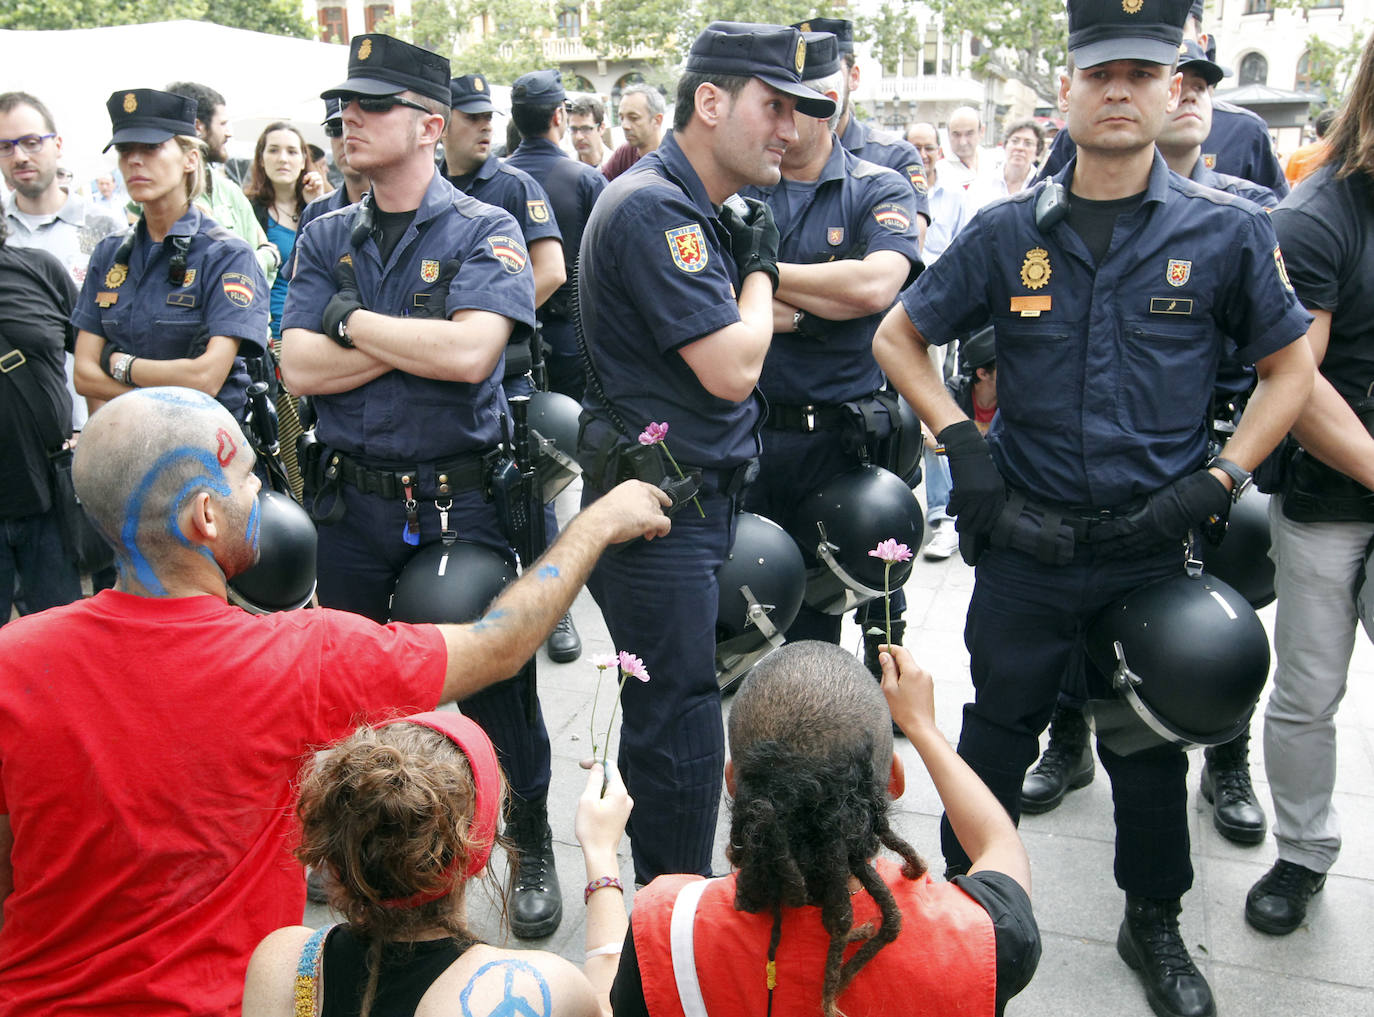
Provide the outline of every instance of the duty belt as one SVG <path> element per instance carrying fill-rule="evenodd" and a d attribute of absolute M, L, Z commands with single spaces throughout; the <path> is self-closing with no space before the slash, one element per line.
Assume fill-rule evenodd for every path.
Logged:
<path fill-rule="evenodd" d="M 729 468 L 707 468 L 683 463 L 682 468 L 688 474 L 696 473 L 701 476 L 703 487 L 729 497 L 739 496 L 757 477 L 759 472 L 759 461 L 754 457 L 735 467 Z"/>
<path fill-rule="evenodd" d="M 843 407 L 835 404 L 778 404 L 770 403 L 767 417 L 764 423 L 766 428 L 807 433 L 835 430 L 846 422 L 847 416 Z"/>
<path fill-rule="evenodd" d="M 440 496 L 474 490 L 485 492 L 492 463 L 499 454 L 497 449 L 484 455 L 467 454 L 453 460 L 411 467 L 386 465 L 368 466 L 339 451 L 330 452 L 325 465 L 324 476 L 326 481 L 337 480 L 354 487 L 366 494 L 373 494 L 386 499 L 402 499 L 407 497 L 406 487 L 416 490 L 429 487 L 420 481 L 433 479 L 433 493 Z"/>

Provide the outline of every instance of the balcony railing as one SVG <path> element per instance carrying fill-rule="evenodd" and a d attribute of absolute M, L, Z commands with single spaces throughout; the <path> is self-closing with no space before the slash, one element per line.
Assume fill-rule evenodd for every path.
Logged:
<path fill-rule="evenodd" d="M 550 38 L 543 41 L 544 54 L 551 60 L 558 62 L 586 62 L 599 59 L 598 54 L 583 44 L 581 38 Z M 651 60 L 662 55 L 657 51 L 645 46 L 637 46 L 626 56 L 617 55 L 614 59 Z"/>

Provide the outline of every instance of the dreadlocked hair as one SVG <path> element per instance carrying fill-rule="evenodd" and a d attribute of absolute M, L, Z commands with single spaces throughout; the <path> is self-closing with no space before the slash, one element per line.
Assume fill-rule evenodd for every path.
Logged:
<path fill-rule="evenodd" d="M 886 786 L 874 773 L 872 737 L 868 737 L 820 758 L 800 752 L 777 740 L 763 740 L 741 748 L 732 756 L 735 778 L 728 860 L 738 868 L 735 907 L 752 913 L 771 912 L 775 915 L 768 956 L 772 960 L 780 940 L 782 907 L 819 906 L 822 924 L 830 937 L 823 979 L 822 1008 L 826 1017 L 842 1017 L 836 999 L 861 969 L 900 932 L 902 917 L 893 895 L 869 861 L 883 845 L 903 858 L 902 876 L 918 880 L 927 869 L 915 850 L 892 830 L 888 821 L 889 802 Z M 870 922 L 856 928 L 848 882 L 853 875 L 881 908 L 881 924 L 875 931 Z M 857 940 L 864 943 L 847 962 L 842 959 L 846 947 Z"/>
<path fill-rule="evenodd" d="M 295 855 L 302 863 L 324 871 L 331 906 L 345 916 L 356 934 L 367 943 L 367 980 L 359 1014 L 367 1017 L 375 1000 L 384 944 L 412 938 L 418 932 L 440 928 L 462 943 L 476 942 L 464 921 L 464 883 L 455 884 L 454 868 L 480 848 L 471 837 L 470 823 L 477 803 L 474 779 L 466 755 L 443 734 L 416 724 L 400 723 L 378 728 L 365 726 L 305 767 L 297 810 L 303 834 Z M 411 907 L 386 906 L 388 902 L 451 889 L 445 896 Z M 499 794 L 505 799 L 504 780 Z"/>

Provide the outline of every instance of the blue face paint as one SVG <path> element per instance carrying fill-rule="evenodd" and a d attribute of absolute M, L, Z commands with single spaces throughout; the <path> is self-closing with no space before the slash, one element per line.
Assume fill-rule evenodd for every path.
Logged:
<path fill-rule="evenodd" d="M 259 554 L 261 503 L 260 498 L 254 497 L 246 532 L 246 539 L 253 551 L 255 561 Z"/>
<path fill-rule="evenodd" d="M 552 1012 L 551 992 L 548 984 L 537 968 L 528 962 L 511 958 L 489 962 L 481 967 L 471 978 L 460 994 L 461 1017 L 478 1017 L 471 1008 L 471 998 L 475 990 L 483 988 L 500 978 L 503 998 L 489 1009 L 483 1006 L 480 1017 L 548 1017 Z M 531 989 L 537 989 L 539 995 L 538 1008 L 533 1000 L 527 998 Z M 516 985 L 517 976 L 523 984 Z"/>
<path fill-rule="evenodd" d="M 177 518 L 183 501 L 197 491 L 206 487 L 228 497 L 230 489 L 214 454 L 207 450 L 187 446 L 169 451 L 160 456 L 146 472 L 127 500 L 120 535 L 121 542 L 128 555 L 129 566 L 137 582 L 154 596 L 165 595 L 166 590 L 138 544 L 138 536 L 146 500 L 154 487 L 168 471 L 189 459 L 203 466 L 203 473 L 188 480 L 174 498 L 165 524 L 166 530 L 184 545 L 208 554 L 208 549 L 196 548 L 181 533 Z"/>
<path fill-rule="evenodd" d="M 539 569 L 537 573 L 538 577 L 542 580 L 547 579 L 554 579 L 560 577 L 560 570 L 554 565 L 550 564 L 546 564 Z"/>
<path fill-rule="evenodd" d="M 170 387 L 161 387 L 140 390 L 139 397 L 168 405 L 190 408 L 205 409 L 219 406 L 217 400 L 203 393 L 193 390 Z"/>

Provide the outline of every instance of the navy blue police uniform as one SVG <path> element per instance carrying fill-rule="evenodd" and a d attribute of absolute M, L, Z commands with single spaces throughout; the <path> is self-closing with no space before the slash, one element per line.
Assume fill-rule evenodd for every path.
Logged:
<path fill-rule="evenodd" d="M 386 622 L 395 581 L 417 550 L 440 539 L 443 528 L 511 556 L 510 541 L 484 488 L 509 410 L 501 386 L 504 362 L 499 359 L 490 375 L 479 383 L 444 381 L 393 370 L 353 389 L 314 397 L 321 450 L 313 507 L 319 526 L 318 580 L 320 603 Z M 411 223 L 384 261 L 371 220 L 371 199 L 316 218 L 298 240 L 293 278 L 283 315 L 283 327 L 322 332 L 322 312 L 337 290 L 335 267 L 346 258 L 353 266 L 362 305 L 378 313 L 401 317 L 423 313 L 447 268 L 459 262 L 444 299 L 444 316 L 471 308 L 511 318 L 517 331 L 533 327 L 533 280 L 518 226 L 508 213 L 457 192 L 436 169 Z M 525 800 L 546 793 L 551 754 L 542 715 L 533 727 L 525 722 L 526 682 L 507 682 L 472 696 L 461 705 L 491 735 L 513 790 Z"/>
<path fill-rule="evenodd" d="M 901 298 L 916 329 L 930 342 L 991 323 L 996 327 L 999 410 L 988 435 L 992 456 L 1010 491 L 1085 519 L 1117 514 L 1204 464 L 1212 384 L 1227 334 L 1238 338 L 1240 358 L 1250 364 L 1303 336 L 1310 320 L 1286 286 L 1272 226 L 1259 208 L 1171 174 L 1158 152 L 1139 207 L 1119 216 L 1108 251 L 1099 263 L 1066 221 L 1043 232 L 1036 226 L 1035 203 L 1045 184 L 982 210 L 938 261 Z M 1181 571 L 1182 556 L 1176 547 L 1119 559 L 1078 542 L 1069 561 L 1052 565 L 1011 547 L 991 547 L 978 562 L 966 628 L 976 700 L 967 707 L 958 750 L 1015 818 L 1019 816 L 1021 782 L 1052 708 L 1061 676 L 1086 668 L 1089 688 L 1105 687 L 1082 652 L 1082 623 L 1103 605 L 1152 580 Z M 1186 757 L 1170 745 L 1122 757 L 1099 745 L 1099 755 L 1113 782 L 1117 816 L 1116 876 L 1126 893 L 1155 898 L 1179 897 L 1191 884 L 1184 784 Z M 946 821 L 942 825 L 942 845 L 951 867 L 967 866 L 967 858 Z M 1067 188 L 1076 163 L 1070 163 L 1055 179 Z"/>
<path fill-rule="evenodd" d="M 310 202 L 302 209 L 297 227 L 298 235 L 310 221 L 320 215 L 346 207 L 350 204 L 347 187 L 342 185 L 329 193 Z M 326 99 L 326 119 L 322 124 L 327 128 L 333 127 L 336 132 L 342 130 L 342 115 L 338 98 Z M 331 137 L 340 137 L 340 133 L 333 133 Z"/>
<path fill-rule="evenodd" d="M 872 353 L 873 336 L 885 312 L 843 321 L 829 321 L 804 313 L 801 333 L 775 333 L 758 384 L 770 407 L 763 428 L 759 478 L 747 491 L 745 507 L 788 528 L 804 495 L 829 480 L 858 466 L 861 460 L 855 437 L 846 433 L 851 421 L 842 404 L 872 399 L 885 381 Z M 764 200 L 773 211 L 780 236 L 779 263 L 814 264 L 846 259 L 860 260 L 879 250 L 893 250 L 910 260 L 912 277 L 921 267 L 914 198 L 907 180 L 892 170 L 869 163 L 848 152 L 832 135 L 832 150 L 817 181 L 784 180 L 772 188 L 747 188 L 741 193 Z M 823 614 L 804 605 L 787 634 L 788 640 L 815 639 L 838 642 L 842 616 Z M 818 48 L 808 40 L 808 58 Z"/>
<path fill-rule="evenodd" d="M 578 355 L 573 314 L 578 253 L 591 210 L 608 183 L 597 169 L 573 158 L 546 137 L 525 138 L 505 162 L 533 177 L 545 190 L 562 238 L 567 281 L 537 310 L 544 342 L 552 349 L 548 364 L 551 388 L 578 399 L 582 398 L 582 368 Z M 540 71 L 525 75 L 512 86 L 512 104 L 545 105 L 563 102 L 566 97 L 558 71 Z"/>
<path fill-rule="evenodd" d="M 167 360 L 196 357 L 204 353 L 210 336 L 226 336 L 240 340 L 240 351 L 216 397 L 241 423 L 246 416 L 246 390 L 250 382 L 244 355 L 262 356 L 268 315 L 267 282 L 251 248 L 193 204 L 171 228 L 163 242 L 151 242 L 142 219 L 132 230 L 132 247 L 125 247 L 129 234 L 104 237 L 92 254 L 80 297 L 72 315 L 73 324 L 140 358 Z M 188 243 L 183 257 L 177 252 L 177 241 Z"/>
<path fill-rule="evenodd" d="M 637 881 L 646 882 L 665 872 L 709 873 L 724 763 L 721 705 L 714 664 L 717 573 L 729 550 L 740 493 L 757 467 L 761 402 L 756 395 L 737 403 L 710 394 L 680 355 L 682 347 L 741 320 L 736 298 L 741 283 L 728 235 L 702 181 L 672 134 L 658 147 L 612 183 L 594 209 L 582 239 L 578 282 L 582 325 L 588 352 L 588 373 L 579 456 L 584 469 L 584 505 L 598 497 L 617 481 L 619 453 L 639 448 L 637 437 L 650 422 L 670 424 L 665 443 L 684 470 L 701 470 L 700 510 L 686 504 L 675 515 L 671 534 L 603 556 L 587 584 L 604 615 L 614 645 L 642 657 L 653 681 L 625 683 L 619 765 L 637 806 L 629 825 Z M 714 24 L 694 44 L 687 71 L 774 76 L 799 91 L 804 42 L 796 30 Z M 702 69 L 698 62 L 720 45 L 717 61 Z M 753 51 L 735 45 L 750 33 Z"/>

